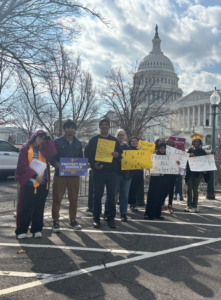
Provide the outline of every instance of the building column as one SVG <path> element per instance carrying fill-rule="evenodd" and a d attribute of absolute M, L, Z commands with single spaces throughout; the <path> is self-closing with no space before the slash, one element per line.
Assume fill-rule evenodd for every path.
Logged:
<path fill-rule="evenodd" d="M 199 104 L 198 109 L 198 126 L 200 126 L 201 118 L 201 108 Z"/>
<path fill-rule="evenodd" d="M 209 126 L 212 127 L 212 107 L 210 104 L 210 108 L 209 113 L 210 113 L 209 118 Z"/>
<path fill-rule="evenodd" d="M 203 121 L 203 125 L 206 126 L 206 104 L 204 104 L 204 108 Z"/>
<path fill-rule="evenodd" d="M 193 106 L 193 123 L 194 125 L 193 126 L 195 127 L 195 121 L 196 123 L 195 118 L 195 106 Z"/>
<path fill-rule="evenodd" d="M 178 111 L 178 129 L 182 128 L 181 127 L 181 113 L 179 109 Z"/>
<path fill-rule="evenodd" d="M 186 119 L 185 108 L 183 108 L 183 130 L 186 130 Z"/>
<path fill-rule="evenodd" d="M 191 127 L 190 126 L 190 107 L 188 107 L 187 112 L 187 128 L 189 131 Z"/>

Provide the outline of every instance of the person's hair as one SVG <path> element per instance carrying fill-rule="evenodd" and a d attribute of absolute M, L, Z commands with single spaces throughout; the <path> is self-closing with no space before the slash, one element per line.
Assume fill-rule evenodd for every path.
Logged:
<path fill-rule="evenodd" d="M 192 147 L 194 142 L 194 141 L 198 140 L 200 144 L 201 147 L 203 144 L 201 139 L 193 139 L 192 142 Z"/>
<path fill-rule="evenodd" d="M 120 131 L 123 131 L 125 134 L 126 136 L 125 130 L 123 129 L 118 129 L 116 132 L 115 137 L 117 138 L 118 135 Z"/>
<path fill-rule="evenodd" d="M 35 132 L 29 139 L 26 143 L 21 146 L 21 148 L 23 148 L 30 145 L 31 144 L 33 144 L 38 136 L 42 137 L 45 136 L 46 138 L 46 134 L 43 130 L 39 130 Z"/>
<path fill-rule="evenodd" d="M 165 144 L 167 145 L 169 141 L 172 141 L 174 147 L 174 141 L 171 139 L 166 139 Z"/>
<path fill-rule="evenodd" d="M 63 127 L 64 131 L 67 126 L 68 128 L 72 126 L 75 128 L 76 131 L 76 124 L 73 120 L 69 119 L 65 121 L 63 125 Z"/>
<path fill-rule="evenodd" d="M 101 123 L 105 122 L 108 123 L 108 124 L 110 128 L 110 120 L 107 118 L 102 118 L 99 122 L 99 129 L 101 125 Z"/>
<path fill-rule="evenodd" d="M 134 136 L 133 136 L 129 139 L 128 144 L 131 148 L 131 142 L 134 138 L 135 139 L 139 142 L 139 138 Z"/>

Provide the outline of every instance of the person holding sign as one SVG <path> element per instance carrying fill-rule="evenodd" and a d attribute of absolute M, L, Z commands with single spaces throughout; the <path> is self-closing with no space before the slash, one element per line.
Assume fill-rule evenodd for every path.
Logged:
<path fill-rule="evenodd" d="M 121 218 L 123 222 L 127 222 L 127 217 L 128 197 L 132 175 L 132 171 L 128 170 L 121 170 L 121 160 L 118 160 L 118 161 L 117 182 L 115 190 L 115 198 L 117 195 L 119 190 L 120 200 L 120 208 Z M 126 135 L 124 130 L 122 129 L 118 129 L 116 133 L 116 136 L 120 144 L 122 151 L 127 150 L 131 150 L 129 146 L 125 143 Z M 108 197 L 107 199 L 106 197 L 104 218 L 108 217 Z"/>
<path fill-rule="evenodd" d="M 190 170 L 189 163 L 187 163 L 187 170 L 185 179 L 187 186 L 187 206 L 185 209 L 186 212 L 194 212 L 198 211 L 197 204 L 198 206 L 198 188 L 201 181 L 204 177 L 205 182 L 208 182 L 210 177 L 210 173 L 205 171 L 203 172 L 193 172 Z M 192 144 L 193 148 L 192 146 L 188 151 L 190 155 L 190 157 L 199 156 L 203 156 L 207 155 L 205 151 L 202 148 L 202 139 L 204 136 L 200 134 L 196 133 L 195 133 L 190 137 L 193 139 Z"/>
<path fill-rule="evenodd" d="M 52 213 L 53 225 L 52 232 L 56 233 L 60 232 L 59 217 L 60 206 L 66 189 L 66 187 L 68 191 L 69 207 L 70 226 L 76 230 L 81 229 L 81 225 L 76 221 L 77 207 L 78 197 L 80 182 L 80 176 L 67 176 L 59 175 L 59 170 L 61 165 L 60 158 L 83 158 L 82 143 L 74 136 L 76 129 L 76 123 L 69 119 L 63 123 L 63 128 L 65 135 L 55 140 L 55 144 L 57 151 L 57 155 L 52 158 L 50 162 L 53 167 L 55 167 L 55 173 L 53 185 L 53 194 Z"/>
<path fill-rule="evenodd" d="M 101 201 L 104 193 L 104 189 L 106 185 L 108 203 L 108 214 L 107 218 L 109 227 L 112 228 L 116 227 L 114 220 L 116 213 L 115 195 L 117 179 L 118 162 L 122 157 L 122 150 L 120 146 L 119 141 L 114 137 L 109 134 L 110 123 L 109 119 L 105 118 L 99 122 L 100 134 L 95 136 L 91 138 L 85 150 L 85 157 L 87 157 L 92 168 L 93 174 L 94 201 L 94 210 L 93 214 L 94 222 L 93 224 L 94 228 L 100 228 Z"/>
<path fill-rule="evenodd" d="M 169 189 L 169 177 L 167 174 L 163 174 L 153 173 L 150 177 L 149 189 L 147 199 L 146 210 L 144 215 L 144 219 L 148 220 L 152 220 L 155 218 L 163 220 L 165 218 L 161 216 L 161 206 L 165 199 L 165 195 L 168 193 Z M 160 143 L 156 155 L 166 155 L 166 144 L 164 143 Z"/>
<path fill-rule="evenodd" d="M 56 149 L 54 143 L 51 139 L 49 133 L 42 130 L 39 130 L 30 138 L 28 142 L 21 147 L 15 176 L 20 185 L 20 189 L 17 210 L 17 216 L 16 220 L 17 226 L 15 233 L 19 239 L 27 238 L 27 234 L 30 223 L 31 223 L 31 232 L 35 238 L 42 238 L 43 215 L 46 198 L 48 194 L 50 179 L 50 170 L 48 162 L 56 153 Z"/>
<path fill-rule="evenodd" d="M 165 139 L 164 138 L 160 138 L 156 140 L 155 143 L 155 151 L 158 151 L 159 147 L 159 144 L 164 143 L 165 143 Z"/>
<path fill-rule="evenodd" d="M 143 169 L 139 169 L 141 170 L 133 170 L 132 173 L 133 175 L 130 187 L 129 194 L 129 199 L 128 204 L 130 205 L 130 209 L 133 211 L 138 211 L 138 209 L 136 205 L 136 196 L 138 191 L 140 187 L 143 183 Z M 139 139 L 136 137 L 131 137 L 128 142 L 128 144 L 131 148 L 133 150 L 137 150 L 140 148 L 138 147 Z"/>

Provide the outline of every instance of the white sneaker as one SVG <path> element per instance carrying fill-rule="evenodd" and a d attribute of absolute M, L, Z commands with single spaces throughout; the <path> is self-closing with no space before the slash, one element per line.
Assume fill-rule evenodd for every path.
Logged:
<path fill-rule="evenodd" d="M 34 234 L 34 238 L 41 238 L 42 237 L 42 233 L 41 232 L 37 232 Z"/>
<path fill-rule="evenodd" d="M 199 212 L 200 210 L 197 206 L 195 209 L 196 212 Z"/>
<path fill-rule="evenodd" d="M 19 239 L 23 239 L 27 238 L 27 234 L 26 233 L 22 233 L 24 234 L 17 235 L 18 240 Z"/>
<path fill-rule="evenodd" d="M 188 206 L 183 210 L 186 212 L 190 212 L 188 211 L 192 208 Z"/>
<path fill-rule="evenodd" d="M 194 210 L 196 209 L 191 207 L 189 210 L 189 212 L 194 213 L 195 213 L 196 210 Z"/>

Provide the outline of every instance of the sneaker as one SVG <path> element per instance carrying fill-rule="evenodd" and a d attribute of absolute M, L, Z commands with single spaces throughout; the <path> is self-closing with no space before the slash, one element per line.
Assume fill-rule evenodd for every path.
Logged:
<path fill-rule="evenodd" d="M 100 228 L 101 226 L 101 225 L 100 221 L 96 221 L 94 220 L 93 224 L 94 228 Z"/>
<path fill-rule="evenodd" d="M 59 222 L 55 221 L 54 222 L 52 229 L 52 232 L 57 233 L 61 232 L 60 231 L 60 227 Z"/>
<path fill-rule="evenodd" d="M 161 217 L 156 217 L 156 219 L 163 220 L 164 220 L 164 217 L 160 216 Z"/>
<path fill-rule="evenodd" d="M 74 219 L 72 220 L 71 220 L 69 224 L 70 224 L 70 226 L 74 228 L 76 230 L 80 230 L 81 229 L 81 225 Z"/>
<path fill-rule="evenodd" d="M 195 209 L 195 212 L 199 212 L 200 210 L 197 206 Z"/>
<path fill-rule="evenodd" d="M 164 210 L 162 205 L 161 210 L 161 215 L 165 214 L 164 213 Z"/>
<path fill-rule="evenodd" d="M 17 235 L 18 240 L 19 239 L 23 239 L 27 238 L 27 234 L 25 233 Z"/>
<path fill-rule="evenodd" d="M 117 227 L 114 221 L 115 220 L 111 220 L 108 222 L 108 226 L 111 228 L 116 228 Z"/>
<path fill-rule="evenodd" d="M 135 204 L 130 206 L 131 211 L 138 211 L 138 209 L 136 205 Z"/>
<path fill-rule="evenodd" d="M 196 212 L 195 208 L 191 208 L 193 207 L 189 208 L 189 212 L 194 213 Z"/>
<path fill-rule="evenodd" d="M 42 237 L 42 233 L 41 232 L 37 232 L 35 233 L 34 234 L 34 238 L 41 238 Z"/>
<path fill-rule="evenodd" d="M 108 221 L 108 212 L 106 210 L 104 213 L 103 219 L 106 221 Z"/>
<path fill-rule="evenodd" d="M 186 212 L 190 212 L 188 211 L 192 208 L 188 206 L 183 210 Z"/>
<path fill-rule="evenodd" d="M 173 213 L 172 205 L 169 205 L 168 208 L 169 212 L 172 213 Z"/>
<path fill-rule="evenodd" d="M 123 222 L 127 222 L 127 215 L 125 214 L 121 214 L 121 218 Z"/>

